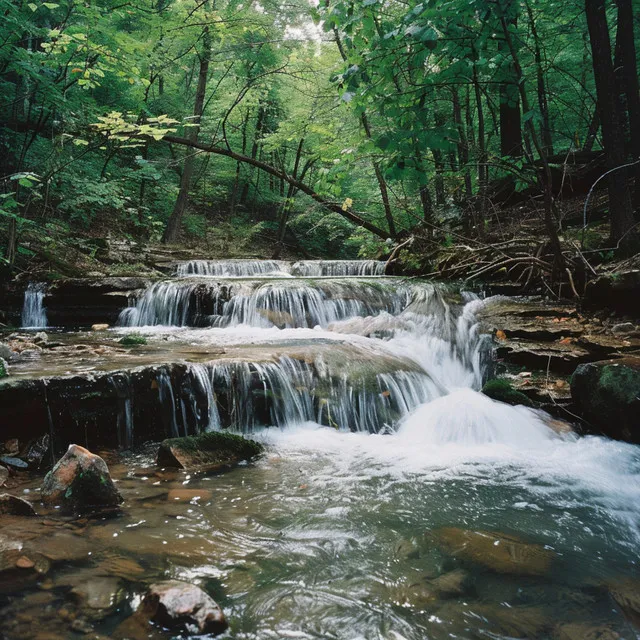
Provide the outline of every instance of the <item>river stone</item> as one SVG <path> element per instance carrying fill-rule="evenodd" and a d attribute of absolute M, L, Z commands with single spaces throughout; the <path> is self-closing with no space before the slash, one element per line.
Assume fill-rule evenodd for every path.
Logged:
<path fill-rule="evenodd" d="M 21 498 L 5 493 L 0 494 L 0 514 L 4 514 L 22 516 L 35 516 L 37 515 L 32 505 L 27 501 Z"/>
<path fill-rule="evenodd" d="M 579 623 L 562 624 L 556 630 L 553 637 L 558 640 L 618 640 L 621 636 L 609 627 L 592 625 Z"/>
<path fill-rule="evenodd" d="M 607 586 L 610 594 L 622 610 L 624 614 L 634 625 L 640 629 L 640 581 L 630 578 L 628 578 L 608 583 Z"/>
<path fill-rule="evenodd" d="M 75 586 L 74 586 L 71 592 L 80 602 L 82 606 L 97 610 L 108 610 L 115 606 L 123 597 L 120 580 L 115 577 L 102 577 L 96 576 Z"/>
<path fill-rule="evenodd" d="M 0 487 L 4 486 L 9 476 L 9 471 L 6 467 L 2 466 L 0 466 Z"/>
<path fill-rule="evenodd" d="M 572 396 L 583 418 L 591 425 L 610 437 L 640 444 L 640 358 L 630 356 L 620 359 L 595 362 L 581 365 L 576 369 L 571 381 Z"/>
<path fill-rule="evenodd" d="M 162 467 L 192 468 L 197 467 L 207 467 L 213 470 L 235 464 L 241 461 L 250 459 L 262 453 L 263 448 L 261 444 L 238 435 L 217 431 L 189 437 L 166 439 L 161 443 L 157 456 L 157 464 Z"/>
<path fill-rule="evenodd" d="M 99 507 L 115 507 L 123 501 L 110 476 L 108 468 L 103 459 L 80 446 L 72 444 L 64 455 L 46 476 L 43 483 L 41 496 L 46 504 L 62 505 L 71 509 L 76 510 Z"/>
<path fill-rule="evenodd" d="M 542 545 L 526 543 L 516 537 L 494 532 L 465 530 L 458 528 L 449 527 L 435 530 L 430 534 L 446 552 L 463 561 L 480 565 L 498 573 L 535 576 L 543 576 L 548 574 L 555 556 L 552 551 L 545 549 Z"/>
<path fill-rule="evenodd" d="M 171 630 L 186 632 L 188 635 L 207 634 L 215 635 L 221 633 L 227 629 L 228 623 L 220 607 L 213 599 L 197 586 L 188 583 L 175 580 L 171 580 L 151 585 L 140 607 L 151 620 Z"/>

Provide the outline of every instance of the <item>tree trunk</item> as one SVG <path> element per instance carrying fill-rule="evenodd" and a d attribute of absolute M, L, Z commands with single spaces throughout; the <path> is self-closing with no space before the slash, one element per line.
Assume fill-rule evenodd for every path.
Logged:
<path fill-rule="evenodd" d="M 282 205 L 278 231 L 277 244 L 275 251 L 273 255 L 273 259 L 278 259 L 284 246 L 289 211 L 292 205 L 292 201 L 295 194 L 295 189 L 293 185 L 289 184 L 286 197 Z M 300 161 L 304 145 L 304 138 L 300 138 L 296 153 L 292 177 L 297 180 Z M 284 185 L 284 180 L 281 181 Z"/>
<path fill-rule="evenodd" d="M 254 132 L 254 138 L 251 151 L 251 159 L 257 159 L 260 145 L 260 140 L 264 126 L 266 111 L 264 104 L 260 102 L 258 109 L 256 124 Z M 244 183 L 240 199 L 240 204 L 246 205 L 249 193 L 250 180 L 248 180 Z"/>
<path fill-rule="evenodd" d="M 626 160 L 619 102 L 617 95 L 609 32 L 606 15 L 605 0 L 585 0 L 586 15 L 591 44 L 594 75 L 604 148 L 609 171 L 625 164 Z M 634 223 L 632 204 L 628 186 L 626 169 L 618 169 L 609 175 L 608 180 L 611 242 L 625 250 L 631 249 L 634 243 L 634 239 L 631 233 Z"/>
<path fill-rule="evenodd" d="M 532 119 L 528 118 L 526 125 L 532 142 L 541 160 L 542 170 L 537 177 L 544 193 L 544 223 L 550 242 L 554 257 L 552 281 L 556 281 L 560 276 L 564 274 L 565 262 L 553 213 L 554 209 L 551 172 L 546 152 L 537 135 Z M 510 33 L 510 24 L 508 17 L 502 16 L 501 22 L 504 38 L 510 52 L 520 97 L 524 111 L 529 113 L 530 107 L 526 90 L 524 74 L 521 66 L 517 50 Z"/>
<path fill-rule="evenodd" d="M 178 238 L 184 213 L 187 207 L 192 176 L 194 169 L 194 154 L 188 152 L 185 159 L 180 182 L 179 192 L 162 239 L 162 243 L 174 243 Z M 208 26 L 203 28 L 203 50 L 200 56 L 200 66 L 193 113 L 194 117 L 194 125 L 187 136 L 190 141 L 197 142 L 199 130 L 203 113 L 209 65 L 211 57 L 211 39 Z"/>
<path fill-rule="evenodd" d="M 630 150 L 633 160 L 640 160 L 640 93 L 634 36 L 634 16 L 632 4 L 632 0 L 617 0 L 618 12 L 618 21 L 616 41 L 616 64 L 621 82 L 627 113 L 631 144 Z M 637 221 L 640 217 L 640 163 L 634 168 L 635 185 L 633 201 Z"/>
<path fill-rule="evenodd" d="M 500 85 L 500 147 L 502 156 L 519 158 L 523 153 L 521 113 L 517 78 L 513 62 L 503 64 L 503 80 Z M 512 0 L 506 0 L 501 8 L 509 27 L 517 25 L 517 4 Z M 501 41 L 498 46 L 501 51 L 508 53 L 508 48 L 505 41 Z"/>
<path fill-rule="evenodd" d="M 532 35 L 534 40 L 534 53 L 536 69 L 538 107 L 540 111 L 542 119 L 540 127 L 541 138 L 546 154 L 553 155 L 553 144 L 551 132 L 548 101 L 543 68 L 542 64 L 543 60 L 542 52 L 542 48 L 533 12 L 531 6 L 527 2 L 526 7 Z"/>

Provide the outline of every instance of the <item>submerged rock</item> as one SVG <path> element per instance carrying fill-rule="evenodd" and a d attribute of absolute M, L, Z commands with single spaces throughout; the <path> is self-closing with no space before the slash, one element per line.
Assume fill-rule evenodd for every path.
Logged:
<path fill-rule="evenodd" d="M 610 594 L 621 609 L 627 619 L 640 630 L 640 581 L 630 578 L 628 578 L 608 583 L 607 586 Z"/>
<path fill-rule="evenodd" d="M 576 369 L 571 381 L 571 389 L 574 400 L 585 420 L 608 436 L 640 444 L 640 358 L 630 356 L 621 359 L 595 362 L 581 365 Z"/>
<path fill-rule="evenodd" d="M 0 494 L 0 514 L 4 514 L 22 516 L 33 516 L 37 515 L 32 505 L 27 501 L 21 498 L 5 493 Z"/>
<path fill-rule="evenodd" d="M 219 634 L 226 630 L 228 623 L 224 614 L 219 606 L 213 599 L 197 586 L 176 580 L 171 580 L 151 585 L 138 611 L 143 612 L 151 620 L 169 629 L 185 632 L 189 635 L 206 634 Z"/>
<path fill-rule="evenodd" d="M 161 443 L 157 456 L 157 465 L 166 467 L 189 468 L 204 466 L 212 469 L 221 468 L 255 457 L 262 453 L 264 448 L 261 444 L 238 435 L 217 431 L 189 437 L 166 439 Z"/>
<path fill-rule="evenodd" d="M 621 636 L 616 632 L 607 626 L 599 625 L 600 626 L 579 623 L 563 624 L 557 628 L 554 634 L 554 638 L 558 640 L 618 640 Z"/>
<path fill-rule="evenodd" d="M 474 531 L 451 527 L 434 530 L 430 534 L 447 553 L 463 561 L 480 565 L 497 573 L 536 576 L 542 576 L 548 574 L 555 557 L 554 553 L 540 545 L 525 542 L 516 537 L 501 533 L 481 531 Z"/>
<path fill-rule="evenodd" d="M 115 507 L 123 501 L 110 476 L 108 468 L 103 459 L 80 446 L 72 444 L 65 454 L 45 477 L 42 488 L 42 498 L 45 503 L 50 504 L 62 505 L 73 510 L 81 510 L 99 507 Z"/>

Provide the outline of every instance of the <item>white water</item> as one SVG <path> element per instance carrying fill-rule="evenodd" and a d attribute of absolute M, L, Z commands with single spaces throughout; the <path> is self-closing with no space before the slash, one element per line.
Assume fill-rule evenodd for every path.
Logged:
<path fill-rule="evenodd" d="M 47 328 L 47 319 L 46 310 L 44 307 L 44 301 L 46 285 L 39 283 L 30 283 L 25 291 L 21 322 L 23 328 Z"/>
<path fill-rule="evenodd" d="M 384 275 L 386 263 L 381 261 L 367 260 L 306 260 L 294 262 L 267 260 L 237 259 L 233 260 L 194 260 L 179 264 L 176 269 L 176 273 L 179 277 L 196 276 L 241 277 L 269 276 L 274 277 L 290 276 L 295 277 L 378 276 Z"/>
<path fill-rule="evenodd" d="M 523 487 L 523 505 L 531 504 L 531 496 L 560 508 L 572 501 L 595 503 L 624 524 L 634 541 L 637 535 L 637 506 L 640 499 L 640 448 L 599 438 L 579 438 L 572 434 L 559 435 L 548 427 L 546 414 L 496 402 L 479 393 L 487 360 L 486 339 L 479 335 L 475 312 L 484 303 L 470 295 L 460 297 L 432 285 L 385 278 L 377 280 L 344 275 L 376 272 L 377 267 L 352 265 L 328 268 L 324 263 L 293 267 L 283 263 L 186 266 L 181 272 L 215 275 L 219 279 L 185 278 L 156 284 L 140 296 L 136 305 L 123 313 L 121 324 L 137 327 L 152 339 L 186 342 L 199 348 L 224 349 L 225 355 L 212 364 L 190 364 L 194 407 L 186 411 L 187 396 L 171 397 L 171 384 L 159 381 L 162 399 L 172 407 L 171 432 L 186 431 L 180 415 L 201 413 L 200 428 L 213 429 L 230 426 L 241 431 L 254 431 L 273 424 L 283 430 L 268 430 L 261 436 L 289 456 L 327 460 L 327 476 L 322 480 L 338 491 L 347 482 L 390 475 L 402 481 L 414 473 L 428 483 L 439 478 L 472 478 L 474 483 Z M 340 277 L 311 280 L 302 277 L 266 279 L 285 271 L 291 276 L 297 271 L 306 274 L 342 273 Z M 266 278 L 247 280 L 240 277 L 258 273 Z M 195 320 L 208 328 L 189 328 Z M 222 270 L 233 277 L 220 278 Z"/>

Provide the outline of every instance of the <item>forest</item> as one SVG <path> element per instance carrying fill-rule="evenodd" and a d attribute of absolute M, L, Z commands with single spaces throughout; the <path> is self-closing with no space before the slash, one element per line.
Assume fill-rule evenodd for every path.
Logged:
<path fill-rule="evenodd" d="M 638 6 L 633 0 L 604 1 L 492 0 L 387 0 L 197 1 L 4 2 L 0 32 L 0 228 L 4 269 L 24 269 L 70 250 L 96 252 L 94 239 L 108 236 L 150 243 L 185 244 L 219 256 L 385 257 L 406 246 L 404 269 L 448 275 L 505 273 L 522 283 L 579 289 L 600 264 L 628 257 L 637 251 L 640 198 L 640 109 L 636 40 L 640 30 Z"/>

